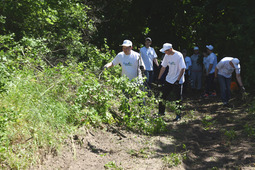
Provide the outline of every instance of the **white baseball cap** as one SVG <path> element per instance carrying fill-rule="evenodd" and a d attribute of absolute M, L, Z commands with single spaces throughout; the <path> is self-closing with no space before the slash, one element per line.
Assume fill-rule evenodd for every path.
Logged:
<path fill-rule="evenodd" d="M 231 60 L 235 68 L 239 68 L 239 64 L 240 62 L 238 58 L 234 58 Z"/>
<path fill-rule="evenodd" d="M 207 48 L 212 51 L 214 48 L 212 45 L 206 45 L 206 49 Z"/>
<path fill-rule="evenodd" d="M 171 49 L 172 48 L 172 44 L 168 43 L 164 43 L 166 44 L 163 44 L 163 48 L 159 50 L 161 51 L 159 52 L 165 53 L 165 51 Z"/>
<path fill-rule="evenodd" d="M 132 42 L 129 40 L 124 40 L 122 45 L 119 46 L 123 46 L 127 47 L 132 46 Z"/>
<path fill-rule="evenodd" d="M 199 47 L 195 46 L 194 49 L 195 50 L 199 50 Z"/>

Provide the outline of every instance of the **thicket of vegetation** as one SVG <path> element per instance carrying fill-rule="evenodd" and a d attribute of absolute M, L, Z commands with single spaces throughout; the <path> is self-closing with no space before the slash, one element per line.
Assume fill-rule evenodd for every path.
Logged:
<path fill-rule="evenodd" d="M 244 69 L 246 84 L 252 86 L 254 82 L 254 49 L 254 12 L 251 7 L 254 1 L 214 1 L 210 0 L 204 1 L 144 1 L 140 0 L 120 1 L 115 0 L 109 1 L 57 0 L 53 1 L 47 0 L 9 0 L 0 2 L 0 132 L 0 163 L 2 168 L 14 168 L 23 169 L 39 162 L 42 152 L 51 152 L 58 149 L 59 145 L 65 138 L 79 127 L 84 125 L 97 127 L 104 123 L 117 123 L 129 129 L 149 134 L 165 131 L 165 122 L 160 118 L 153 118 L 154 110 L 157 106 L 158 101 L 153 97 L 148 98 L 146 92 L 142 91 L 140 87 L 136 87 L 124 77 L 120 78 L 120 68 L 111 69 L 100 74 L 102 66 L 115 56 L 115 51 L 110 49 L 120 50 L 118 46 L 125 38 L 131 39 L 136 46 L 140 46 L 146 36 L 152 36 L 156 50 L 165 42 L 171 41 L 176 48 L 190 48 L 195 44 L 202 46 L 206 44 L 213 44 L 221 56 L 230 54 L 240 58 Z M 123 93 L 123 89 L 132 97 L 128 100 Z M 148 104 L 144 107 L 144 101 Z"/>
<path fill-rule="evenodd" d="M 141 90 L 135 83 L 131 83 L 124 77 L 120 78 L 120 68 L 107 71 L 101 73 L 100 69 L 105 62 L 110 60 L 116 54 L 105 44 L 101 51 L 88 42 L 95 28 L 92 20 L 86 15 L 90 8 L 81 2 L 59 1 L 28 1 L 7 1 L 1 4 L 3 11 L 1 18 L 1 30 L 4 34 L 0 35 L 1 52 L 0 73 L 1 88 L 0 109 L 0 162 L 2 168 L 15 168 L 22 169 L 37 163 L 44 152 L 55 152 L 63 141 L 69 135 L 79 127 L 85 125 L 89 127 L 101 127 L 103 123 L 109 124 L 114 123 L 127 127 L 128 129 L 148 134 L 157 133 L 163 131 L 165 127 L 162 119 L 150 117 L 152 108 L 156 107 L 157 102 L 155 98 L 148 98 L 145 92 Z M 122 92 L 132 97 L 128 100 Z M 144 107 L 144 101 L 151 104 Z"/>

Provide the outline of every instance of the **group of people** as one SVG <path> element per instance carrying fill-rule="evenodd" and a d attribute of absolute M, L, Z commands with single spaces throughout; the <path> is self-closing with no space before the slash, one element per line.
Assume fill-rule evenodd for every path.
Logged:
<path fill-rule="evenodd" d="M 146 85 L 150 88 L 154 76 L 153 67 L 153 63 L 157 67 L 161 67 L 156 81 L 158 81 L 164 77 L 164 83 L 162 86 L 162 99 L 164 100 L 159 103 L 159 108 L 158 115 L 165 115 L 165 105 L 166 101 L 176 101 L 176 104 L 179 111 L 176 112 L 176 117 L 173 121 L 177 121 L 181 119 L 181 110 L 183 90 L 183 85 L 186 90 L 187 83 L 191 81 L 191 88 L 200 91 L 202 87 L 202 73 L 204 69 L 206 73 L 205 90 L 204 97 L 212 96 L 216 96 L 216 93 L 214 79 L 217 78 L 220 85 L 221 98 L 224 106 L 228 106 L 229 99 L 231 94 L 230 89 L 231 77 L 234 69 L 236 73 L 236 78 L 242 90 L 244 91 L 244 87 L 240 75 L 240 66 L 238 58 L 228 57 L 223 58 L 218 64 L 217 61 L 217 57 L 213 52 L 214 47 L 211 45 L 206 46 L 207 51 L 203 53 L 203 58 L 201 59 L 198 47 L 194 47 L 194 54 L 189 58 L 185 49 L 181 53 L 173 48 L 171 43 L 164 43 L 162 48 L 160 50 L 164 55 L 161 65 L 159 65 L 156 52 L 151 46 L 152 41 L 149 37 L 145 39 L 145 46 L 141 48 L 139 53 L 132 50 L 133 46 L 131 40 L 124 40 L 122 44 L 122 52 L 118 53 L 115 58 L 104 66 L 104 68 L 109 68 L 120 64 L 122 68 L 122 75 L 126 75 L 131 80 L 137 77 L 141 76 L 141 72 L 144 72 L 146 79 Z M 166 77 L 162 76 L 166 73 Z"/>
<path fill-rule="evenodd" d="M 195 92 L 201 92 L 202 86 L 202 80 L 203 72 L 204 72 L 206 76 L 205 83 L 205 91 L 203 95 L 203 97 L 216 96 L 216 87 L 214 81 L 215 76 L 214 75 L 215 70 L 217 63 L 217 56 L 214 54 L 213 49 L 214 48 L 211 44 L 206 46 L 206 51 L 201 56 L 199 51 L 199 47 L 194 47 L 194 52 L 192 56 L 191 54 L 191 57 L 187 56 L 187 52 L 185 48 L 182 52 L 185 59 L 186 66 L 185 77 L 186 82 L 185 83 L 185 88 L 186 90 L 188 86 L 190 86 L 192 91 Z"/>

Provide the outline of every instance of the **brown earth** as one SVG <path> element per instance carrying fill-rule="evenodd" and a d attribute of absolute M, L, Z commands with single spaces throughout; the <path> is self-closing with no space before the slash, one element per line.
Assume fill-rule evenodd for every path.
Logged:
<path fill-rule="evenodd" d="M 203 99 L 197 96 L 192 96 L 192 100 L 187 97 L 184 103 L 185 109 L 182 120 L 178 122 L 172 122 L 173 114 L 168 113 L 164 118 L 167 123 L 167 132 L 163 134 L 150 136 L 127 131 L 123 128 L 106 125 L 101 129 L 88 129 L 84 127 L 80 128 L 75 135 L 66 140 L 66 144 L 58 154 L 48 155 L 40 165 L 30 169 L 68 169 L 72 170 L 77 169 L 91 170 L 112 169 L 130 169 L 153 170 L 176 169 L 255 169 L 255 134 L 251 135 L 251 131 L 247 131 L 247 127 L 255 127 L 255 112 L 247 110 L 252 106 L 247 105 L 250 101 L 243 102 L 237 95 L 231 102 L 232 108 L 226 108 L 222 106 L 218 97 L 212 97 L 208 99 Z"/>

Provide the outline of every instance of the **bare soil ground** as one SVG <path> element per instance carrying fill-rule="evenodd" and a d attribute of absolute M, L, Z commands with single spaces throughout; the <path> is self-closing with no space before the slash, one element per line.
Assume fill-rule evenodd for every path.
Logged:
<path fill-rule="evenodd" d="M 238 96 L 231 101 L 232 107 L 226 108 L 222 106 L 218 97 L 212 97 L 208 99 L 204 99 L 193 95 L 192 99 L 186 98 L 184 103 L 185 107 L 183 119 L 177 123 L 171 121 L 174 116 L 172 113 L 168 113 L 164 118 L 167 123 L 167 133 L 151 136 L 134 133 L 120 128 L 107 125 L 101 129 L 91 129 L 81 128 L 77 133 L 66 140 L 66 144 L 62 150 L 57 154 L 53 155 L 48 155 L 40 165 L 31 169 L 66 169 L 70 170 L 77 169 L 91 170 L 112 169 L 130 169 L 153 170 L 176 169 L 255 169 L 255 140 L 254 135 L 249 137 L 247 127 L 255 127 L 255 113 L 248 111 L 249 105 L 245 102 L 241 101 Z"/>

